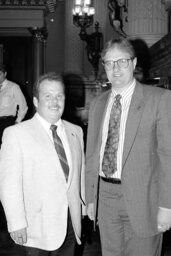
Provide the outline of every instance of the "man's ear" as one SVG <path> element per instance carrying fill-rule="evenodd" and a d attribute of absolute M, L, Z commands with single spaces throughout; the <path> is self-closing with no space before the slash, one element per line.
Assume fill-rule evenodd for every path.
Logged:
<path fill-rule="evenodd" d="M 33 103 L 36 108 L 38 107 L 38 100 L 34 95 L 33 99 Z"/>
<path fill-rule="evenodd" d="M 137 63 L 137 59 L 136 56 L 133 60 L 134 70 L 135 68 Z"/>

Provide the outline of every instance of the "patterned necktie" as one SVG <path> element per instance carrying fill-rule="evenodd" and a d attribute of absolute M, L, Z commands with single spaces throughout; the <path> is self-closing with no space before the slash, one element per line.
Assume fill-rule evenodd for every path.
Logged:
<path fill-rule="evenodd" d="M 109 123 L 108 135 L 105 147 L 103 159 L 102 164 L 102 170 L 106 177 L 111 177 L 113 173 L 115 173 L 117 170 L 117 154 L 119 139 L 119 135 L 120 123 L 122 107 L 120 102 L 121 96 L 121 95 L 117 94 L 114 100 L 114 102 L 111 111 Z"/>
<path fill-rule="evenodd" d="M 51 125 L 50 129 L 52 130 L 52 134 L 54 142 L 55 148 L 59 158 L 62 168 L 63 169 L 66 180 L 67 182 L 69 173 L 69 168 L 65 152 L 62 142 L 59 136 L 58 135 L 56 129 L 57 131 L 57 126 L 55 125 Z"/>

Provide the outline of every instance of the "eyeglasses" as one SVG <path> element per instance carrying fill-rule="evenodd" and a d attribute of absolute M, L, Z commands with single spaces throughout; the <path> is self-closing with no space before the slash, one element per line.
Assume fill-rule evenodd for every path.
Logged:
<path fill-rule="evenodd" d="M 109 61 L 103 61 L 102 63 L 106 70 L 109 71 L 113 69 L 115 65 L 116 62 L 117 64 L 117 66 L 122 69 L 127 68 L 129 64 L 129 61 L 133 59 L 134 58 L 131 58 L 127 59 L 119 59 L 116 61 L 111 60 Z"/>

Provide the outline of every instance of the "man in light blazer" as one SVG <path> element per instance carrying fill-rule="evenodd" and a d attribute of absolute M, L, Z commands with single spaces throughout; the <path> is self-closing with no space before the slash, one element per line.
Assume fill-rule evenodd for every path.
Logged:
<path fill-rule="evenodd" d="M 89 114 L 87 147 L 86 158 L 86 195 L 87 209 L 89 218 L 99 225 L 103 256 L 159 256 L 161 251 L 162 237 L 162 233 L 171 227 L 171 113 L 171 92 L 167 90 L 141 84 L 134 79 L 134 71 L 137 60 L 132 46 L 128 40 L 124 39 L 118 39 L 109 41 L 102 54 L 103 63 L 108 79 L 111 84 L 111 90 L 106 91 L 92 101 Z M 116 165 L 114 161 L 114 152 L 111 165 L 109 156 L 107 167 L 111 173 L 106 175 L 106 170 L 103 164 L 106 160 L 105 155 L 107 145 L 109 120 L 110 120 L 110 112 L 118 94 L 120 99 L 121 113 L 119 125 L 119 141 L 117 145 L 116 156 Z"/>
<path fill-rule="evenodd" d="M 6 129 L 3 135 L 3 139 L 2 148 L 0 154 L 0 198 L 6 214 L 9 233 L 17 245 L 18 255 L 41 256 L 63 256 L 74 255 L 75 240 L 80 244 L 82 211 L 85 210 L 84 175 L 84 162 L 83 135 L 80 127 L 70 123 L 61 119 L 64 110 L 65 100 L 65 89 L 62 77 L 54 73 L 47 73 L 39 78 L 34 89 L 34 96 L 33 100 L 37 111 L 33 118 L 22 123 Z M 65 159 L 69 167 L 69 175 L 66 179 L 59 157 L 55 149 L 53 137 L 51 129 L 51 125 L 57 125 L 57 133 L 61 140 L 63 145 L 67 160 Z"/>

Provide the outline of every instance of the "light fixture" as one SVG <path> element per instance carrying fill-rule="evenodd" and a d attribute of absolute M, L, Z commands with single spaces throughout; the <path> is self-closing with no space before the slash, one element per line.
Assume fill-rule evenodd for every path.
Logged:
<path fill-rule="evenodd" d="M 79 27 L 84 31 L 85 29 L 93 24 L 93 17 L 95 13 L 95 8 L 90 6 L 91 2 L 91 0 L 75 0 L 75 5 L 72 11 L 73 13 L 73 23 L 78 27 Z"/>
<path fill-rule="evenodd" d="M 88 34 L 87 33 L 86 29 L 92 25 L 93 25 L 94 19 L 95 9 L 91 5 L 91 0 L 75 0 L 75 5 L 72 11 L 73 15 L 73 24 L 81 29 L 79 35 L 81 39 L 87 43 L 86 49 L 87 51 L 87 56 L 89 61 L 92 65 L 93 66 L 95 79 L 97 79 L 98 75 L 99 65 L 100 53 L 103 47 L 103 36 L 101 32 L 99 32 L 99 24 L 97 21 L 95 24 L 95 32 Z"/>

